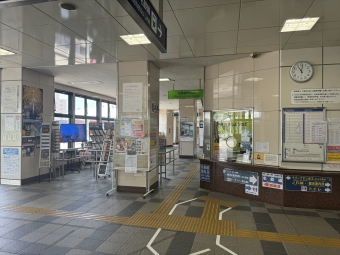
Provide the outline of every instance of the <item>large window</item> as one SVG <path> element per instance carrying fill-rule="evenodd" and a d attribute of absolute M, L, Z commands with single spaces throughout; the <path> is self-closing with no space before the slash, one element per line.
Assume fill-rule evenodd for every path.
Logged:
<path fill-rule="evenodd" d="M 84 116 L 85 114 L 85 98 L 80 97 L 76 96 L 75 99 L 75 115 L 78 116 Z"/>
<path fill-rule="evenodd" d="M 68 115 L 69 113 L 69 94 L 62 93 L 56 92 L 55 93 L 55 113 L 57 114 L 61 114 Z"/>
<path fill-rule="evenodd" d="M 116 119 L 116 104 L 114 103 L 115 104 L 110 103 L 109 106 L 109 118 L 112 119 Z"/>
<path fill-rule="evenodd" d="M 108 118 L 109 110 L 108 105 L 109 104 L 105 102 L 101 102 L 102 107 L 101 110 L 102 108 L 101 113 L 101 117 L 104 118 Z"/>
<path fill-rule="evenodd" d="M 87 110 L 87 116 L 96 117 L 98 117 L 97 110 L 97 102 L 96 100 L 88 99 L 86 100 Z"/>

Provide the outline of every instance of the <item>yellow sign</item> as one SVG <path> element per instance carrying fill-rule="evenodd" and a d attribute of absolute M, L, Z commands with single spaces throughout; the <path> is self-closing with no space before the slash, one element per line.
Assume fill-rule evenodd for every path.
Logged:
<path fill-rule="evenodd" d="M 340 153 L 338 152 L 328 152 L 327 155 L 327 161 L 340 161 Z"/>
<path fill-rule="evenodd" d="M 264 160 L 264 154 L 262 153 L 254 153 L 254 160 Z"/>

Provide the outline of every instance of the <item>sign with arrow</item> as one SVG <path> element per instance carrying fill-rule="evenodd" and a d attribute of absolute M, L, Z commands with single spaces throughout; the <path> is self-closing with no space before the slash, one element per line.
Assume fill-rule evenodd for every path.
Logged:
<path fill-rule="evenodd" d="M 121 5 L 133 19 L 140 27 L 151 42 L 155 44 L 162 53 L 166 53 L 167 47 L 167 29 L 161 18 L 159 17 L 158 13 L 149 0 L 117 0 Z"/>
<path fill-rule="evenodd" d="M 226 168 L 223 170 L 224 174 L 224 180 L 228 182 L 240 183 L 241 184 L 258 185 L 258 173 L 254 172 L 250 172 L 246 171 L 229 169 L 230 168 Z"/>
<path fill-rule="evenodd" d="M 285 190 L 292 191 L 314 192 L 329 193 L 333 192 L 332 191 L 332 177 L 309 176 L 308 176 L 289 175 L 285 176 Z"/>

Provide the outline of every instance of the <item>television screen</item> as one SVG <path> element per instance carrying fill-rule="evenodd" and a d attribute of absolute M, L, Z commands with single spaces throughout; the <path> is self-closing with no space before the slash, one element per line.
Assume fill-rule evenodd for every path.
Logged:
<path fill-rule="evenodd" d="M 60 127 L 60 142 L 85 142 L 87 141 L 86 136 L 86 124 L 61 124 Z"/>

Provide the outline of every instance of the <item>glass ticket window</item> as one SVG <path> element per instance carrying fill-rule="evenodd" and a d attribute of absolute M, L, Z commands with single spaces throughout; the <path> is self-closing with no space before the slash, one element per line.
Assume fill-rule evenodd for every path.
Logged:
<path fill-rule="evenodd" d="M 250 108 L 249 110 L 236 110 L 213 112 L 212 127 L 212 141 L 211 151 L 212 159 L 215 160 L 244 163 L 252 163 L 252 147 L 253 125 L 253 112 Z"/>

